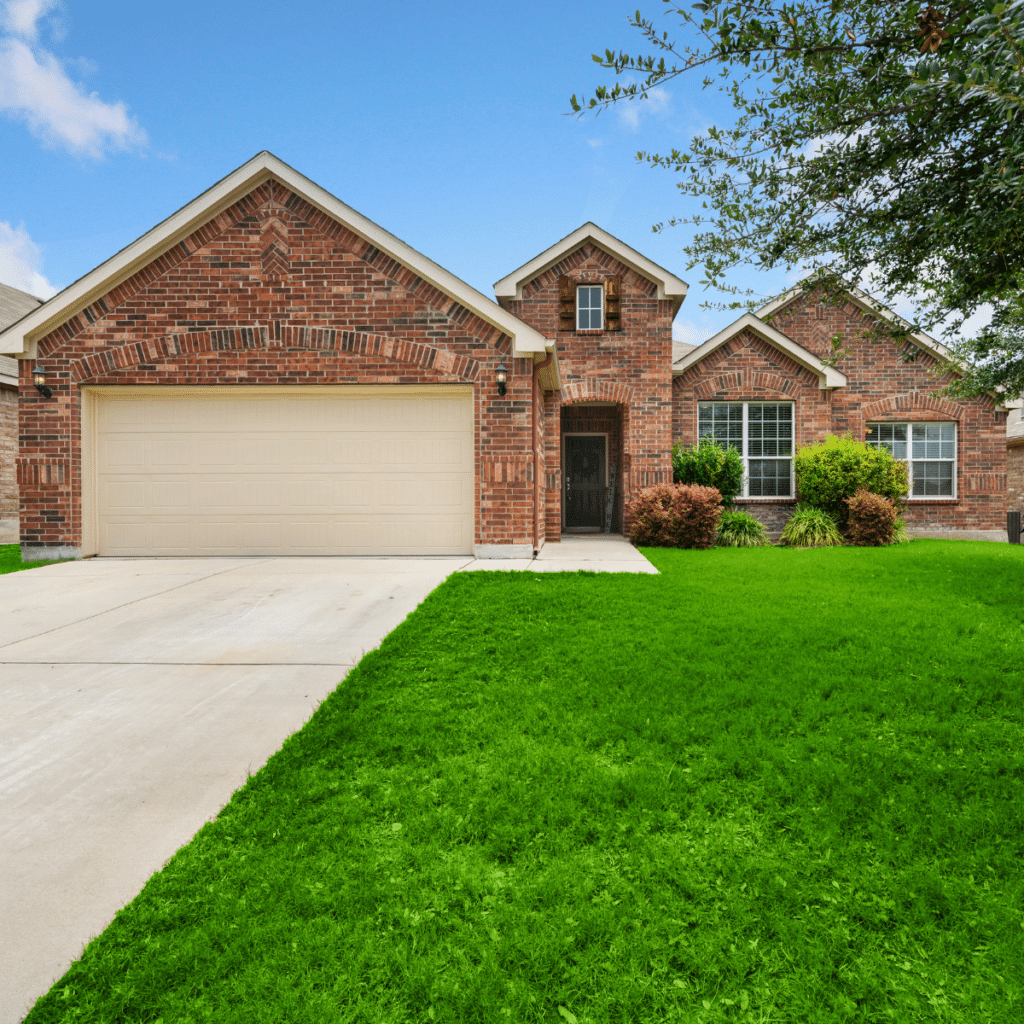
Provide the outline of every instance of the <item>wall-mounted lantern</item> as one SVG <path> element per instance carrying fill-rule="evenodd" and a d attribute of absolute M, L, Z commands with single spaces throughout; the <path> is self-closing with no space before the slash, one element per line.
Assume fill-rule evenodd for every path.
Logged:
<path fill-rule="evenodd" d="M 46 378 L 44 370 L 40 367 L 36 366 L 33 371 L 33 382 L 38 392 L 44 397 L 48 399 L 53 397 L 53 391 L 46 383 Z"/>
<path fill-rule="evenodd" d="M 498 394 L 503 397 L 506 394 L 507 388 L 506 384 L 507 380 L 507 370 L 504 364 L 499 364 L 496 370 L 496 378 Z"/>

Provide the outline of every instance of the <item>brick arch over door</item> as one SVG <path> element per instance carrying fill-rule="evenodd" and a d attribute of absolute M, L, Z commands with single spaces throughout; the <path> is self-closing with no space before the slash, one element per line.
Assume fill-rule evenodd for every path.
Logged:
<path fill-rule="evenodd" d="M 79 383 L 94 377 L 185 355 L 224 352 L 294 351 L 347 353 L 380 357 L 468 381 L 479 379 L 481 368 L 479 361 L 444 350 L 387 336 L 361 332 L 278 323 L 271 325 L 180 333 L 105 349 L 73 361 L 71 365 L 72 380 Z"/>
<path fill-rule="evenodd" d="M 564 406 L 583 402 L 610 401 L 629 407 L 634 402 L 634 389 L 627 385 L 599 378 L 586 378 L 565 383 L 559 393 L 560 404 Z"/>

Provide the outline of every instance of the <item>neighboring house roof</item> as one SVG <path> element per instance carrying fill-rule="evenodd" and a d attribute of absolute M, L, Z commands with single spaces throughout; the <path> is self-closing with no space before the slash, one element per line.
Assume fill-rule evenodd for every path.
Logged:
<path fill-rule="evenodd" d="M 658 286 L 658 299 L 672 301 L 673 317 L 684 300 L 688 287 L 686 283 L 592 222 L 588 222 L 510 274 L 495 283 L 494 290 L 498 302 L 523 299 L 522 287 L 575 251 L 589 240 Z"/>
<path fill-rule="evenodd" d="M 691 351 L 698 347 L 692 344 L 679 342 L 673 340 L 672 347 L 672 360 L 674 364 L 680 360 Z"/>
<path fill-rule="evenodd" d="M 1015 447 L 1024 443 L 1024 408 L 1021 407 L 1024 403 L 1018 400 L 1009 411 L 1007 419 L 1007 444 Z"/>
<path fill-rule="evenodd" d="M 753 314 L 747 313 L 713 337 L 675 361 L 672 368 L 673 376 L 678 376 L 702 360 L 743 331 L 748 331 L 758 336 L 818 376 L 820 389 L 843 387 L 847 384 L 846 375 L 831 367 L 823 365 L 820 358 Z"/>
<path fill-rule="evenodd" d="M 15 323 L 27 314 L 41 305 L 42 301 L 28 293 L 4 284 L 0 282 L 0 331 Z M 18 381 L 18 373 L 17 360 L 8 356 L 0 356 L 0 384 L 17 387 Z"/>
<path fill-rule="evenodd" d="M 35 343 L 82 309 L 123 282 L 256 187 L 273 178 L 330 217 L 342 224 L 513 339 L 513 355 L 542 359 L 551 345 L 543 335 L 484 295 L 344 203 L 269 152 L 263 151 L 105 262 L 6 330 L 0 329 L 0 351 L 35 357 Z"/>

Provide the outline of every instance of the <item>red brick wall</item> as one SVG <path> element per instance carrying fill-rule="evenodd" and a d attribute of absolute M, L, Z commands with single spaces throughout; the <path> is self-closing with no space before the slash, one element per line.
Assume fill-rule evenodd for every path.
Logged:
<path fill-rule="evenodd" d="M 798 298 L 770 323 L 777 329 L 819 357 L 831 353 L 830 337 L 839 335 L 845 354 L 835 366 L 847 376 L 847 386 L 828 394 L 818 389 L 816 376 L 802 369 L 793 384 L 795 364 L 761 340 L 745 335 L 691 369 L 675 382 L 674 435 L 689 444 L 696 440 L 696 400 L 794 400 L 797 444 L 820 440 L 830 433 L 864 438 L 866 422 L 949 421 L 957 422 L 957 499 L 911 500 L 905 519 L 910 528 L 955 529 L 1004 529 L 1007 493 L 1006 414 L 996 411 L 990 398 L 954 402 L 930 397 L 942 384 L 928 372 L 936 360 L 921 351 L 914 362 L 903 362 L 900 348 L 890 339 L 873 343 L 861 336 L 874 322 L 851 302 L 839 307 L 819 304 L 814 296 Z M 783 503 L 772 503 L 756 512 L 773 528 L 784 511 Z M 751 512 L 761 503 L 750 503 Z"/>
<path fill-rule="evenodd" d="M 507 308 L 549 338 L 555 338 L 562 383 L 560 393 L 545 395 L 545 495 L 547 540 L 558 541 L 561 530 L 561 450 L 562 407 L 591 402 L 616 402 L 619 406 L 622 444 L 619 501 L 645 487 L 671 479 L 671 301 L 657 299 L 657 286 L 589 241 L 523 287 L 523 299 L 507 302 Z M 620 331 L 559 331 L 559 277 L 564 274 L 578 284 L 601 284 L 615 276 L 621 277 Z"/>
<path fill-rule="evenodd" d="M 16 467 L 16 459 L 18 452 L 18 392 L 15 388 L 0 387 L 0 519 L 17 519 L 19 506 Z"/>
<path fill-rule="evenodd" d="M 270 182 L 245 196 L 178 245 L 40 341 L 38 357 L 56 394 L 43 400 L 31 385 L 29 361 L 22 361 L 19 471 L 22 544 L 81 546 L 81 453 L 79 384 L 203 384 L 472 383 L 475 387 L 478 544 L 532 544 L 532 360 L 511 358 L 510 338 L 280 185 Z M 500 361 L 510 369 L 507 396 L 498 397 L 493 372 Z"/>

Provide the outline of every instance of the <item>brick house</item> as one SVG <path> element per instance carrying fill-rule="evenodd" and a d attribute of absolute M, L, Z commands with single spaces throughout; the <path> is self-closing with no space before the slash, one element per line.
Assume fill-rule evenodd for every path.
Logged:
<path fill-rule="evenodd" d="M 910 461 L 914 486 L 908 525 L 1000 529 L 1006 506 L 1006 410 L 988 398 L 964 403 L 936 402 L 926 368 L 943 350 L 922 335 L 914 363 L 856 336 L 868 319 L 888 315 L 857 292 L 843 308 L 824 307 L 799 288 L 697 347 L 673 344 L 670 327 L 688 289 L 684 282 L 593 224 L 586 224 L 495 285 L 495 303 L 271 155 L 263 152 L 83 278 L 0 333 L 0 350 L 20 359 L 20 537 L 25 556 L 240 554 L 476 554 L 481 557 L 524 556 L 574 530 L 628 529 L 627 499 L 646 486 L 671 479 L 670 444 L 710 432 L 740 446 L 748 470 L 744 503 L 773 527 L 793 502 L 791 447 L 831 432 L 860 431 Z M 821 364 L 829 337 L 841 332 L 850 354 L 834 370 Z"/>
<path fill-rule="evenodd" d="M 18 451 L 18 361 L 10 356 L 0 356 L 0 524 L 4 524 L 3 533 L 8 534 L 7 524 L 18 520 L 19 498 L 15 463 Z M 27 293 L 4 284 L 0 282 L 0 332 L 20 319 L 26 314 L 40 305 L 41 300 Z M 14 542 L 4 539 L 2 543 Z"/>

